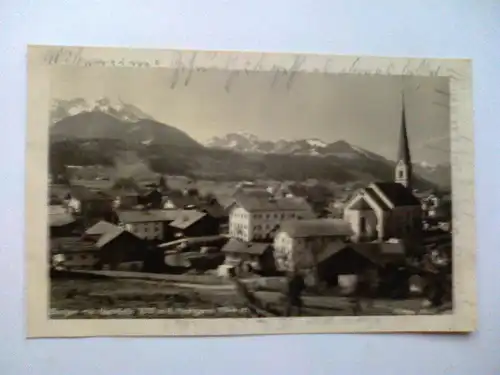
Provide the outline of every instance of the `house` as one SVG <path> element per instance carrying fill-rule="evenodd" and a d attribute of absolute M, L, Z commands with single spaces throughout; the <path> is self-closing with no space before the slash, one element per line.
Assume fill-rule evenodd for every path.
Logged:
<path fill-rule="evenodd" d="M 153 209 L 159 209 L 163 208 L 163 196 L 161 192 L 160 192 L 158 188 L 155 188 L 143 196 L 141 198 L 141 204 Z"/>
<path fill-rule="evenodd" d="M 201 211 L 193 210 L 183 210 L 177 217 L 175 220 L 170 223 L 170 227 L 172 227 L 176 237 L 193 237 L 217 235 L 219 234 L 219 222 L 214 218 Z"/>
<path fill-rule="evenodd" d="M 218 221 L 220 225 L 227 225 L 229 220 L 229 216 L 227 212 L 224 208 L 218 201 L 218 200 L 214 198 L 202 203 L 197 204 L 198 210 L 204 212 L 211 217 Z"/>
<path fill-rule="evenodd" d="M 109 194 L 114 198 L 113 203 L 113 207 L 116 209 L 130 209 L 138 205 L 140 201 L 140 192 L 135 189 L 123 187 L 116 189 L 110 191 Z"/>
<path fill-rule="evenodd" d="M 333 199 L 333 193 L 327 186 L 317 183 L 310 185 L 295 183 L 283 183 L 277 190 L 275 194 L 276 198 L 287 197 L 304 198 L 318 215 L 325 215 L 328 208 Z"/>
<path fill-rule="evenodd" d="M 83 240 L 78 237 L 62 237 L 60 238 L 54 238 L 50 240 L 51 265 L 56 268 L 61 267 L 68 269 L 96 269 L 99 261 L 99 254 L 94 242 Z"/>
<path fill-rule="evenodd" d="M 318 260 L 322 253 L 328 252 L 331 247 L 343 246 L 352 235 L 352 230 L 350 224 L 340 219 L 311 219 L 309 220 L 291 220 L 283 222 L 280 226 L 274 239 L 275 257 L 278 270 L 283 271 L 292 271 L 295 269 L 310 269 L 316 267 Z"/>
<path fill-rule="evenodd" d="M 178 210 L 123 210 L 117 211 L 119 225 L 140 238 L 147 240 L 168 241 L 173 239 L 173 235 L 169 224 L 175 220 L 182 211 Z"/>
<path fill-rule="evenodd" d="M 52 204 L 48 206 L 48 209 L 49 215 L 61 215 L 68 214 L 69 212 L 67 208 L 64 205 L 60 204 Z"/>
<path fill-rule="evenodd" d="M 303 198 L 275 198 L 271 196 L 249 195 L 242 195 L 238 196 L 237 201 L 233 203 L 229 209 L 229 236 L 237 238 L 249 242 L 256 240 L 271 240 L 274 236 L 275 231 L 281 222 L 285 220 L 302 219 L 311 219 L 315 216 L 309 204 Z"/>
<path fill-rule="evenodd" d="M 92 238 L 97 240 L 99 238 L 103 235 L 113 230 L 117 226 L 109 222 L 102 220 L 87 229 L 84 233 L 83 236 L 89 239 L 93 239 Z"/>
<path fill-rule="evenodd" d="M 233 238 L 232 238 L 223 246 L 221 250 L 226 256 L 224 263 L 224 267 L 236 268 L 240 272 L 251 271 L 259 273 L 263 275 L 271 275 L 275 273 L 276 269 L 272 246 L 267 243 L 249 243 Z"/>
<path fill-rule="evenodd" d="M 66 205 L 68 207 L 69 211 L 75 214 L 80 215 L 85 218 L 85 220 L 90 222 L 96 219 L 107 218 L 112 214 L 113 208 L 113 198 L 104 192 L 98 191 L 93 191 L 81 185 L 72 185 L 65 199 Z"/>
<path fill-rule="evenodd" d="M 371 260 L 377 266 L 372 275 L 376 280 L 376 289 L 379 294 L 386 297 L 403 296 L 407 296 L 409 289 L 409 279 L 411 275 L 407 262 L 408 256 L 412 251 L 412 241 L 407 242 L 391 240 L 387 242 L 359 243 L 350 244 L 350 247 Z"/>
<path fill-rule="evenodd" d="M 99 250 L 99 260 L 96 266 L 98 268 L 108 268 L 112 270 L 120 268 L 118 267 L 125 263 L 131 263 L 131 268 L 137 270 L 142 267 L 142 263 L 144 260 L 144 252 L 148 247 L 147 243 L 135 235 L 124 229 L 114 225 L 113 228 L 109 228 L 107 232 L 102 235 L 95 243 L 95 247 Z"/>
<path fill-rule="evenodd" d="M 444 221 L 451 221 L 452 217 L 452 203 L 450 195 L 445 195 L 441 197 L 432 196 L 427 199 L 427 216 L 433 219 Z"/>
<path fill-rule="evenodd" d="M 79 228 L 78 222 L 74 216 L 68 213 L 63 211 L 64 212 L 49 213 L 49 224 L 50 232 L 49 234 L 51 238 L 58 237 L 66 237 L 70 236 L 75 235 Z"/>
<path fill-rule="evenodd" d="M 376 256 L 368 252 L 361 251 L 361 249 L 350 244 L 346 244 L 342 246 L 331 247 L 330 251 L 324 253 L 318 260 L 317 274 L 318 284 L 333 287 L 339 287 L 340 294 L 349 294 L 356 293 L 359 289 L 360 283 L 365 282 L 371 289 L 376 289 L 378 282 L 378 272 L 380 265 Z"/>
<path fill-rule="evenodd" d="M 100 269 L 105 268 L 116 269 L 125 263 L 131 263 L 136 266 L 142 263 L 143 252 L 146 247 L 146 243 L 132 234 L 121 228 L 115 226 L 96 240 L 77 237 L 73 237 L 59 238 L 51 240 L 52 265 L 55 267 L 60 267 L 68 269 Z"/>
<path fill-rule="evenodd" d="M 200 202 L 199 197 L 195 195 L 184 194 L 183 192 L 177 191 L 172 191 L 166 196 L 162 197 L 162 209 L 184 209 L 190 207 L 196 207 Z"/>
<path fill-rule="evenodd" d="M 357 191 L 344 207 L 343 216 L 345 220 L 351 223 L 354 233 L 354 238 L 358 241 L 382 240 L 389 238 L 418 238 L 422 230 L 422 224 L 423 214 L 420 200 L 414 195 L 412 183 L 413 179 L 412 172 L 412 164 L 406 127 L 406 118 L 403 104 L 398 160 L 395 169 L 395 177 L 393 182 L 375 182 Z"/>

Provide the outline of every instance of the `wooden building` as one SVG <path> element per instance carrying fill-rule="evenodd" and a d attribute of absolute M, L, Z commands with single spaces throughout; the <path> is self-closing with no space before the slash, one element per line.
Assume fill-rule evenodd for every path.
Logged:
<path fill-rule="evenodd" d="M 170 227 L 173 228 L 175 238 L 176 237 L 195 237 L 217 235 L 219 234 L 220 225 L 219 221 L 206 213 L 195 210 L 183 210 L 177 217 L 175 220 L 170 223 Z"/>
<path fill-rule="evenodd" d="M 80 227 L 78 220 L 71 214 L 62 212 L 63 213 L 53 213 L 49 214 L 49 235 L 51 238 L 58 237 L 70 237 L 78 234 Z"/>
<path fill-rule="evenodd" d="M 240 240 L 231 238 L 221 250 L 227 256 L 223 265 L 230 267 L 234 267 L 241 272 L 249 271 L 258 273 L 264 275 L 272 275 L 276 273 L 276 267 L 272 248 L 271 244 L 265 243 L 252 243 L 244 242 Z"/>

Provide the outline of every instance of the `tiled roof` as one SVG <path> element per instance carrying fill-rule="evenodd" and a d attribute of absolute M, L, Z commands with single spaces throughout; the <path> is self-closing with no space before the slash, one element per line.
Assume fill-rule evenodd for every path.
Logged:
<path fill-rule="evenodd" d="M 117 226 L 113 224 L 103 220 L 97 223 L 89 228 L 85 231 L 85 235 L 92 235 L 90 236 L 98 235 L 102 235 L 115 229 Z"/>
<path fill-rule="evenodd" d="M 331 241 L 326 247 L 323 251 L 318 254 L 317 258 L 317 262 L 322 262 L 335 254 L 339 252 L 347 246 L 344 242 L 338 241 Z"/>
<path fill-rule="evenodd" d="M 298 198 L 294 197 L 290 198 L 270 198 L 258 196 L 245 195 L 241 195 L 236 198 L 236 203 L 245 209 L 250 212 L 261 211 L 311 211 L 310 205 L 302 198 Z"/>
<path fill-rule="evenodd" d="M 207 203 L 199 205 L 199 209 L 205 212 L 209 215 L 215 218 L 218 218 L 227 217 L 227 213 L 225 209 L 217 202 L 219 201 L 216 201 L 211 203 Z"/>
<path fill-rule="evenodd" d="M 155 210 L 122 210 L 116 211 L 120 221 L 124 223 L 156 222 L 170 222 L 175 220 L 184 210 L 153 209 Z"/>
<path fill-rule="evenodd" d="M 248 243 L 232 238 L 224 245 L 221 251 L 225 253 L 236 253 L 257 255 L 261 255 L 271 246 L 266 243 Z"/>
<path fill-rule="evenodd" d="M 382 263 L 379 255 L 376 251 L 377 247 L 367 246 L 363 246 L 372 244 L 348 244 L 339 242 L 335 242 L 328 245 L 328 246 L 323 252 L 318 255 L 317 262 L 321 263 L 340 253 L 344 251 L 353 251 L 362 256 L 371 262 L 377 265 L 381 265 Z"/>
<path fill-rule="evenodd" d="M 96 248 L 101 248 L 109 243 L 118 237 L 123 234 L 125 234 L 136 237 L 131 233 L 122 228 L 115 226 L 115 227 L 111 229 L 102 235 L 96 243 Z"/>
<path fill-rule="evenodd" d="M 398 183 L 394 182 L 377 182 L 372 184 L 377 187 L 384 195 L 387 199 L 391 201 L 394 206 L 420 206 L 420 201 L 416 198 L 411 190 Z"/>
<path fill-rule="evenodd" d="M 67 213 L 57 213 L 53 214 L 49 214 L 49 221 L 50 227 L 59 227 L 67 225 L 75 222 L 76 220 L 71 214 Z"/>
<path fill-rule="evenodd" d="M 93 241 L 87 241 L 83 240 L 79 237 L 65 237 L 63 238 L 55 238 L 50 240 L 51 253 L 58 253 L 81 252 L 96 251 L 98 250 L 95 245 Z"/>
<path fill-rule="evenodd" d="M 382 265 L 390 262 L 404 260 L 405 250 L 404 244 L 400 243 L 389 243 L 385 242 L 381 243 L 377 242 L 373 242 L 371 243 L 362 243 L 350 244 L 348 245 L 361 254 L 371 259 L 376 263 Z"/>
<path fill-rule="evenodd" d="M 391 243 L 385 242 L 380 244 L 380 250 L 382 254 L 387 254 L 404 255 L 405 253 L 405 247 L 403 243 Z"/>
<path fill-rule="evenodd" d="M 54 204 L 56 205 L 49 205 L 48 208 L 49 214 L 64 214 L 68 212 L 65 206 L 58 204 Z"/>
<path fill-rule="evenodd" d="M 206 216 L 206 213 L 194 210 L 184 210 L 171 224 L 170 222 L 170 226 L 180 229 L 185 229 L 189 227 L 200 220 L 201 219 Z"/>
<path fill-rule="evenodd" d="M 70 187 L 70 192 L 71 196 L 79 200 L 106 200 L 111 198 L 109 195 L 101 191 L 94 191 L 82 185 L 74 185 Z"/>
<path fill-rule="evenodd" d="M 310 220 L 292 220 L 283 222 L 280 227 L 280 230 L 286 232 L 289 236 L 293 238 L 316 237 L 339 236 L 349 236 L 353 234 L 352 229 L 349 223 L 340 219 L 312 219 Z"/>

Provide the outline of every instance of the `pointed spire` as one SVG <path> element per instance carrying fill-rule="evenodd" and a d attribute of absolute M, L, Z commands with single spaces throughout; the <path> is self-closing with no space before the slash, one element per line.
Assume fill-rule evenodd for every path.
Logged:
<path fill-rule="evenodd" d="M 404 96 L 404 92 L 402 95 L 402 114 L 400 134 L 398 154 L 398 161 L 402 161 L 406 164 L 411 168 L 412 163 L 411 160 L 407 130 L 406 121 L 405 105 Z"/>

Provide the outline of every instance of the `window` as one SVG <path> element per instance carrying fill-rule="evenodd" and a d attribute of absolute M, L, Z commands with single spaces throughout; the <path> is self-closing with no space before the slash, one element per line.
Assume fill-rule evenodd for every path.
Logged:
<path fill-rule="evenodd" d="M 399 170 L 398 173 L 398 178 L 404 178 L 404 172 L 403 170 Z"/>
<path fill-rule="evenodd" d="M 361 218 L 360 216 L 360 230 L 361 234 L 364 234 L 366 231 L 366 218 L 362 216 Z"/>

